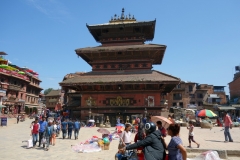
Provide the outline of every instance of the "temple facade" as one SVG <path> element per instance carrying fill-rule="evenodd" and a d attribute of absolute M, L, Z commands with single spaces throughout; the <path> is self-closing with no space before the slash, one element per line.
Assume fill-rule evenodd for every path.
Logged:
<path fill-rule="evenodd" d="M 93 25 L 86 25 L 94 39 L 102 45 L 96 47 L 80 48 L 75 50 L 77 55 L 87 62 L 92 67 L 92 71 L 84 73 L 76 73 L 66 75 L 60 84 L 65 94 L 65 107 L 69 109 L 72 117 L 80 117 L 81 120 L 86 120 L 90 117 L 96 119 L 103 119 L 97 115 L 104 115 L 105 120 L 108 115 L 111 124 L 115 124 L 118 116 L 124 121 L 131 120 L 135 115 L 142 116 L 147 116 L 145 114 L 160 115 L 162 108 L 167 107 L 166 95 L 172 91 L 180 82 L 179 78 L 167 74 L 156 70 L 152 70 L 153 65 L 161 65 L 166 49 L 166 45 L 154 44 L 145 44 L 146 41 L 152 41 L 154 36 L 156 20 L 150 21 L 137 21 L 133 15 L 124 15 L 124 8 L 120 16 L 114 15 L 108 23 Z"/>

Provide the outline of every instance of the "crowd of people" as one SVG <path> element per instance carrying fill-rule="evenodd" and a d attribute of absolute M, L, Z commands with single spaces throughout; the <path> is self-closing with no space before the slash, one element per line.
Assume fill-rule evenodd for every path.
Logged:
<path fill-rule="evenodd" d="M 47 120 L 45 116 L 40 117 L 42 118 L 36 117 L 35 120 L 30 124 L 31 131 L 30 135 L 32 136 L 33 148 L 35 148 L 38 142 L 38 147 L 42 147 L 41 146 L 47 151 L 49 150 L 50 145 L 54 146 L 56 143 L 56 136 L 57 138 L 60 134 L 60 131 L 62 131 L 62 139 L 71 139 L 72 137 L 72 132 L 74 132 L 74 136 L 75 140 L 78 139 L 79 132 L 81 127 L 81 123 L 76 119 L 76 120 L 69 119 L 48 117 L 48 119 Z"/>
<path fill-rule="evenodd" d="M 187 160 L 187 152 L 184 146 L 181 138 L 179 137 L 180 129 L 181 128 L 179 124 L 175 124 L 171 119 L 172 123 L 166 129 L 162 126 L 162 122 L 158 120 L 155 124 L 150 120 L 144 124 L 145 123 L 137 123 L 138 129 L 133 142 L 135 143 L 131 144 L 131 124 L 125 124 L 125 130 L 122 132 L 119 145 L 119 149 L 117 157 L 118 157 L 118 160 L 124 160 L 123 155 L 127 155 L 129 150 L 137 149 L 137 154 L 138 160 Z M 225 142 L 233 142 L 229 129 L 233 128 L 232 127 L 232 121 L 230 117 L 227 112 L 224 112 L 224 119 L 223 117 Z M 189 147 L 190 148 L 192 147 L 192 143 L 196 144 L 198 149 L 201 144 L 194 140 L 194 125 L 193 121 L 189 121 L 187 128 L 189 131 L 188 135 Z M 169 144 L 166 144 L 165 139 L 167 135 L 171 137 Z M 169 116 L 168 118 L 173 118 Z M 141 121 L 136 121 L 139 122 Z"/>

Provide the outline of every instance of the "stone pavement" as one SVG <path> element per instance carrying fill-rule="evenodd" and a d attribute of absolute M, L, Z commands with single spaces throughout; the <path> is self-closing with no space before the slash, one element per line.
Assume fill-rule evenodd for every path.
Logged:
<path fill-rule="evenodd" d="M 22 141 L 30 139 L 30 129 L 29 127 L 32 120 L 26 119 L 27 120 L 16 125 L 16 120 L 14 117 L 13 119 L 9 119 L 9 123 L 7 127 L 0 127 L 0 153 L 0 159 L 4 159 L 13 160 L 17 159 L 20 160 L 32 159 L 37 160 L 54 159 L 61 160 L 63 159 L 76 160 L 82 159 L 87 160 L 114 160 L 115 155 L 117 151 L 118 141 L 114 139 L 110 145 L 110 150 L 105 150 L 100 152 L 90 153 L 77 153 L 71 150 L 71 146 L 80 142 L 83 142 L 88 139 L 95 135 L 100 137 L 102 135 L 96 131 L 99 128 L 81 128 L 80 135 L 78 140 L 73 140 L 66 139 L 64 140 L 59 137 L 57 138 L 55 146 L 50 146 L 50 151 L 45 151 L 41 148 L 36 147 L 36 149 L 25 149 L 26 142 L 22 143 Z M 231 132 L 234 142 L 232 143 L 224 143 L 224 138 L 223 131 L 220 130 L 223 129 L 218 127 L 211 129 L 202 129 L 197 127 L 194 129 L 195 133 L 195 140 L 201 144 L 200 148 L 209 149 L 220 149 L 224 150 L 226 149 L 235 150 L 239 150 L 240 138 L 240 129 L 236 128 L 232 129 Z M 185 127 L 181 127 L 181 137 L 185 146 L 188 146 L 188 140 L 187 142 L 188 135 L 188 131 Z M 109 128 L 109 131 L 113 132 L 115 128 Z M 167 142 L 169 142 L 170 138 L 169 135 L 166 139 Z M 196 147 L 193 143 L 193 148 Z M 132 134 L 132 139 L 134 136 Z"/>

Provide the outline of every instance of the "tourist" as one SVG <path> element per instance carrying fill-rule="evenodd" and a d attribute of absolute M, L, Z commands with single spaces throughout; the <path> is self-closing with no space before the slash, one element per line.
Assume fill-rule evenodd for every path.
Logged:
<path fill-rule="evenodd" d="M 41 143 L 45 130 L 47 125 L 46 118 L 43 116 L 41 121 L 39 121 L 40 126 L 39 133 L 39 146 L 38 147 L 42 146 L 41 145 Z M 45 146 L 45 144 L 43 144 L 43 149 Z"/>
<path fill-rule="evenodd" d="M 17 125 L 19 123 L 20 115 L 18 115 L 17 118 Z"/>
<path fill-rule="evenodd" d="M 49 120 L 48 123 L 47 127 L 46 127 L 44 135 L 46 139 L 46 149 L 44 150 L 48 151 L 49 149 L 50 142 L 53 132 L 52 120 Z"/>
<path fill-rule="evenodd" d="M 118 117 L 117 120 L 117 124 L 120 124 L 120 117 Z"/>
<path fill-rule="evenodd" d="M 171 139 L 167 147 L 164 138 L 163 140 L 168 151 L 168 159 L 171 160 L 186 160 L 187 158 L 187 152 L 183 145 L 181 138 L 179 136 L 180 129 L 180 125 L 178 124 L 171 124 L 168 128 L 167 130 L 169 135 L 171 136 Z"/>
<path fill-rule="evenodd" d="M 63 119 L 65 120 L 61 123 L 62 135 L 63 139 L 67 138 L 66 137 L 67 130 L 68 126 L 68 122 L 67 124 L 66 119 Z"/>
<path fill-rule="evenodd" d="M 121 136 L 121 139 L 124 145 L 125 144 L 127 147 L 131 142 L 131 132 L 130 131 L 132 127 L 131 124 L 127 123 L 125 127 L 125 129 Z"/>
<path fill-rule="evenodd" d="M 55 121 L 54 120 L 52 125 L 53 127 L 52 137 L 51 135 L 50 143 L 54 146 L 56 141 L 57 125 Z"/>
<path fill-rule="evenodd" d="M 68 139 L 71 139 L 72 134 L 73 126 L 74 125 L 71 119 L 69 119 L 68 124 Z"/>
<path fill-rule="evenodd" d="M 162 122 L 161 121 L 157 121 L 157 125 L 158 129 L 161 133 L 162 138 L 163 137 L 166 137 L 167 133 L 166 135 L 166 129 L 162 126 Z"/>
<path fill-rule="evenodd" d="M 56 124 L 57 126 L 56 137 L 58 137 L 60 133 L 61 127 L 60 123 L 57 121 Z"/>
<path fill-rule="evenodd" d="M 140 147 L 142 147 L 144 148 L 143 152 L 144 154 L 145 160 L 164 160 L 166 155 L 165 151 L 164 146 L 160 137 L 161 137 L 161 133 L 157 130 L 156 131 L 156 126 L 155 124 L 151 122 L 147 122 L 145 125 L 146 136 L 145 139 L 139 141 L 133 144 L 127 146 L 119 150 L 129 150 L 136 149 Z M 179 160 L 178 158 L 177 160 Z"/>
<path fill-rule="evenodd" d="M 189 127 L 186 128 L 189 130 L 189 138 L 188 136 L 189 146 L 187 147 L 191 148 L 191 141 L 196 144 L 197 144 L 197 148 L 201 147 L 200 146 L 200 144 L 195 141 L 194 138 L 194 131 L 193 133 L 194 126 L 192 121 L 189 121 Z"/>
<path fill-rule="evenodd" d="M 230 133 L 229 129 L 232 129 L 232 121 L 230 117 L 226 111 L 224 113 L 223 123 L 224 121 L 224 128 L 225 142 L 229 142 L 227 141 L 232 142 L 233 142 L 233 140 Z"/>
<path fill-rule="evenodd" d="M 37 140 L 38 142 L 38 137 L 40 126 L 38 122 L 38 118 L 35 118 L 34 124 L 32 125 L 31 134 L 33 141 L 33 148 L 37 147 L 36 146 Z"/>
<path fill-rule="evenodd" d="M 145 125 L 147 121 L 147 117 L 145 116 L 142 121 L 144 125 Z"/>
<path fill-rule="evenodd" d="M 74 123 L 74 132 L 75 140 L 78 139 L 79 131 L 81 127 L 81 125 L 79 121 L 77 119 Z"/>
<path fill-rule="evenodd" d="M 141 122 L 138 126 L 138 131 L 136 135 L 135 136 L 134 141 L 135 143 L 144 139 L 146 136 L 144 128 L 144 126 Z M 143 147 L 139 147 L 138 149 L 137 147 L 137 152 L 138 160 L 144 160 Z"/>

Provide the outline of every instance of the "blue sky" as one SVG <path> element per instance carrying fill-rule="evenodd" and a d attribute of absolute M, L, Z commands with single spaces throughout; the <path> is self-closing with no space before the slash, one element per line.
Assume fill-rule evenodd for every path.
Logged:
<path fill-rule="evenodd" d="M 118 1 L 90 0 L 84 1 L 78 0 L 2 0 L 0 3 L 0 51 L 4 51 L 8 54 L 7 58 L 14 64 L 21 66 L 25 66 L 38 72 L 42 81 L 41 85 L 43 89 L 52 88 L 60 88 L 58 83 L 62 81 L 63 77 L 68 73 L 73 73 L 79 71 L 91 71 L 91 67 L 84 61 L 76 55 L 74 50 L 78 48 L 91 47 L 101 45 L 96 42 L 87 29 L 86 24 L 96 24 L 108 22 L 115 13 L 120 15 L 123 7 L 125 8 L 125 13 L 130 13 L 134 15 L 136 19 L 140 21 L 157 20 L 154 40 L 150 43 L 167 45 L 167 49 L 163 61 L 162 65 L 157 65 L 153 68 L 180 78 L 185 81 L 190 81 L 215 85 L 224 85 L 228 94 L 228 83 L 232 81 L 235 66 L 240 64 L 240 0 L 234 0 L 229 1 L 223 0 L 174 0 L 170 1 L 166 0 L 153 0 L 149 1 L 125 0 Z"/>

